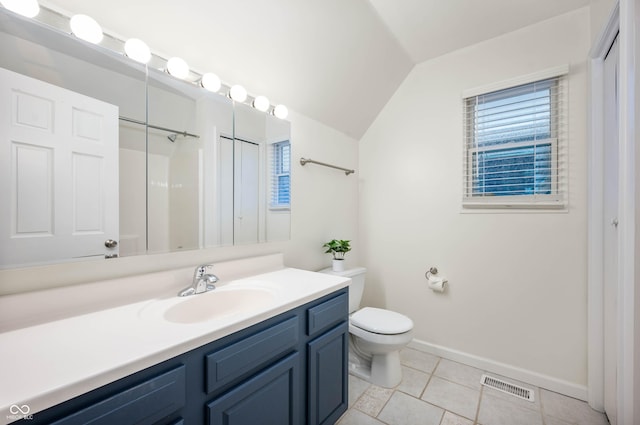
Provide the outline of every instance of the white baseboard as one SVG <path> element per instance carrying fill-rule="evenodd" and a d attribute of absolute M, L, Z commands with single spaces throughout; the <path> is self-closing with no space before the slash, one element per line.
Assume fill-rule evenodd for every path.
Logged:
<path fill-rule="evenodd" d="M 492 360 L 456 350 L 419 340 L 413 339 L 408 345 L 408 347 L 444 358 L 471 366 L 509 378 L 527 383 L 555 392 L 585 401 L 587 401 L 587 387 L 511 365 Z"/>

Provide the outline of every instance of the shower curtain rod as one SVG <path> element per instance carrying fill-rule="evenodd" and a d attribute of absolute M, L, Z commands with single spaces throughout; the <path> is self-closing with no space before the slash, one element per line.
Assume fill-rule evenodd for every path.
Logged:
<path fill-rule="evenodd" d="M 136 124 L 142 125 L 146 125 L 150 128 L 177 134 L 182 136 L 189 137 L 200 138 L 200 136 L 195 134 L 189 133 L 185 131 L 179 131 L 163 127 L 145 123 L 146 122 L 128 118 L 123 116 L 119 116 L 120 120 Z"/>
<path fill-rule="evenodd" d="M 350 174 L 355 173 L 355 170 L 341 167 L 321 162 L 310 159 L 300 158 L 300 164 L 303 166 L 308 163 L 311 163 L 328 167 L 344 171 L 347 176 Z"/>

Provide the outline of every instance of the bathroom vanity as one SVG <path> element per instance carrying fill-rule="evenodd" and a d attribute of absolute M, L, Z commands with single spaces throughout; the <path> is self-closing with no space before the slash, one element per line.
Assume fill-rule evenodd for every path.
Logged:
<path fill-rule="evenodd" d="M 0 416 L 2 424 L 22 419 L 21 414 L 11 415 L 18 407 L 32 412 L 23 422 L 31 424 L 232 424 L 333 424 L 347 410 L 348 280 L 295 269 L 283 269 L 235 280 L 211 292 L 176 300 L 176 296 L 143 301 L 2 333 L 0 343 L 15 341 L 10 351 L 26 354 L 11 364 L 11 353 L 0 353 L 0 370 L 4 380 L 0 396 L 7 415 Z M 81 323 L 94 328 L 100 323 L 110 323 L 103 329 L 95 329 L 102 339 L 114 338 L 106 342 L 78 341 L 74 347 L 64 333 L 59 334 L 60 346 L 45 347 L 47 340 L 29 341 L 34 332 L 71 332 L 77 341 L 84 336 L 78 330 Z M 194 314 L 207 299 L 220 294 L 225 302 L 235 296 L 237 304 L 252 303 L 255 308 L 212 317 Z M 271 291 L 271 301 L 255 304 L 247 294 L 261 291 Z M 46 404 L 88 387 L 94 388 L 51 406 Z M 188 305 L 178 320 L 166 312 Z M 134 321 L 124 328 L 116 316 Z M 101 349 L 112 349 L 111 356 L 102 356 Z M 97 368 L 103 371 L 95 376 L 85 376 Z M 11 374 L 32 382 L 12 380 Z M 26 365 L 34 358 L 39 358 L 38 364 Z M 25 368 L 24 373 L 14 372 L 17 368 Z M 34 394 L 25 396 L 31 387 Z M 16 392 L 10 392 L 13 381 Z"/>

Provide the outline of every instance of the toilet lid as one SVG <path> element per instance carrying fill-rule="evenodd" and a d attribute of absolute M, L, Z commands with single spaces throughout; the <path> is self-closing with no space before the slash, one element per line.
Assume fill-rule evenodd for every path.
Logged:
<path fill-rule="evenodd" d="M 373 333 L 391 335 L 404 333 L 410 331 L 413 327 L 413 323 L 411 319 L 399 313 L 383 309 L 369 307 L 365 307 L 351 315 L 351 323 L 359 328 Z"/>

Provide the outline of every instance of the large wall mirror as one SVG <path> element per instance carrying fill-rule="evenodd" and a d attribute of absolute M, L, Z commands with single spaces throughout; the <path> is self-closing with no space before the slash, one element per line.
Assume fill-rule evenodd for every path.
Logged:
<path fill-rule="evenodd" d="M 0 268 L 22 267 L 31 265 L 177 251 L 285 240 L 289 239 L 290 123 L 189 83 L 177 79 L 160 70 L 139 64 L 106 48 L 90 45 L 54 28 L 20 17 L 4 9 L 0 10 L 0 120 Z"/>

